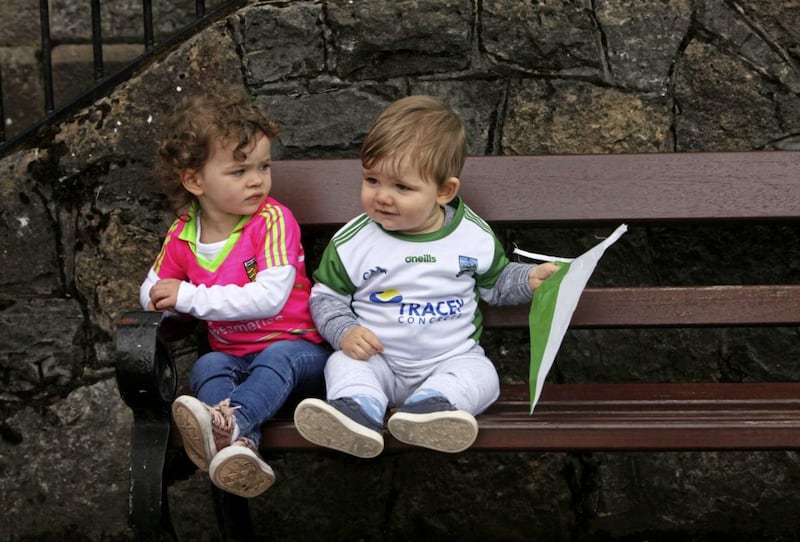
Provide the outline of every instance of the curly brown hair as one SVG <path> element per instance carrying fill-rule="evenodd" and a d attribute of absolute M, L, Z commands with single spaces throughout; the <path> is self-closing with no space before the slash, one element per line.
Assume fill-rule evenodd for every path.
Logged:
<path fill-rule="evenodd" d="M 272 139 L 280 135 L 280 127 L 270 119 L 266 111 L 256 105 L 247 93 L 239 88 L 228 88 L 221 91 L 186 97 L 178 108 L 168 119 L 164 136 L 159 147 L 159 175 L 162 188 L 174 213 L 179 216 L 196 198 L 182 186 L 181 170 L 189 169 L 200 170 L 208 159 L 214 142 L 218 140 L 235 141 L 234 158 L 244 161 L 246 148 L 262 135 Z"/>

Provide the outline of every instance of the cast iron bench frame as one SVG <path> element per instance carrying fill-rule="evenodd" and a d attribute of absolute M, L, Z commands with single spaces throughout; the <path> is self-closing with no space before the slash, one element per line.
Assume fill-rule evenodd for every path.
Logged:
<path fill-rule="evenodd" d="M 649 223 L 685 223 L 709 221 L 797 221 L 800 216 L 800 151 L 752 151 L 742 152 L 470 157 L 463 173 L 461 194 L 471 207 L 494 226 L 509 223 L 544 225 L 609 225 L 609 231 L 623 221 L 632 228 Z M 552 451 L 721 450 L 800 449 L 800 382 L 701 383 L 546 384 L 534 415 L 529 415 L 527 385 L 503 385 L 502 398 L 478 419 L 480 434 L 471 450 Z M 118 388 L 125 402 L 133 411 L 130 463 L 130 523 L 142 540 L 175 539 L 166 494 L 170 465 L 167 452 L 181 444 L 171 426 L 169 409 L 178 385 L 169 342 L 187 331 L 163 325 L 160 313 L 135 311 L 125 314 L 118 322 L 116 336 Z M 800 325 L 800 284 L 589 288 L 584 292 L 570 325 L 575 328 L 643 328 L 767 326 Z M 291 208 L 302 227 L 338 225 L 361 212 L 358 199 L 360 163 L 354 159 L 280 160 L 273 164 L 273 196 Z M 213 492 L 223 539 L 247 539 L 253 536 L 246 500 L 217 490 Z M 271 451 L 321 450 L 300 437 L 288 417 L 266 423 L 261 448 Z M 486 328 L 527 328 L 528 306 L 486 308 Z M 409 449 L 389 436 L 386 445 L 388 452 Z"/>

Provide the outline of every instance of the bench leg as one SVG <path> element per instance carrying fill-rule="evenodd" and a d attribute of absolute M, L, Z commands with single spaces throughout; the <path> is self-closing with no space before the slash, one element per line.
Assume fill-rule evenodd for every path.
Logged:
<path fill-rule="evenodd" d="M 129 510 L 130 514 L 130 523 L 139 541 L 177 541 L 169 512 L 166 483 L 164 477 L 164 470 L 171 423 L 168 412 L 154 415 L 152 411 L 135 411 L 131 437 Z"/>
<path fill-rule="evenodd" d="M 218 523 L 221 539 L 227 542 L 250 542 L 255 541 L 255 537 L 249 510 L 249 500 L 223 491 L 211 483 L 211 492 Z"/>

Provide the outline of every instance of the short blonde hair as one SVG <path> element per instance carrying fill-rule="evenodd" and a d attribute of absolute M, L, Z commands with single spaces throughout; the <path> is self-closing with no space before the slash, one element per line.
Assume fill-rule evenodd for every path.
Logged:
<path fill-rule="evenodd" d="M 397 164 L 404 158 L 408 158 L 425 179 L 433 181 L 440 186 L 450 177 L 459 177 L 466 158 L 467 150 L 465 130 L 460 118 L 452 109 L 431 96 L 411 96 L 397 100 L 381 113 L 372 126 L 363 143 L 360 157 L 364 168 L 371 168 L 379 161 L 388 159 Z"/>

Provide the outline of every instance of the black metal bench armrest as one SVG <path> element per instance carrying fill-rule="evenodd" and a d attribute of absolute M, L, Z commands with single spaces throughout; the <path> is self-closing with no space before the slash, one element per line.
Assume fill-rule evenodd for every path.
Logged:
<path fill-rule="evenodd" d="M 141 540 L 176 540 L 169 512 L 165 476 L 171 426 L 170 406 L 177 391 L 177 373 L 175 363 L 168 345 L 172 342 L 190 336 L 197 328 L 197 320 L 184 317 L 164 317 L 164 313 L 152 311 L 127 312 L 117 323 L 116 337 L 116 378 L 119 391 L 124 401 L 133 410 L 130 463 L 130 524 Z"/>
<path fill-rule="evenodd" d="M 168 343 L 191 334 L 196 327 L 196 320 L 179 317 L 165 318 L 161 312 L 149 311 L 127 312 L 117 323 L 116 340 L 116 379 L 121 396 L 127 405 L 134 410 L 164 409 L 170 405 L 175 396 L 177 385 L 177 375 L 174 361 L 168 347 Z"/>

